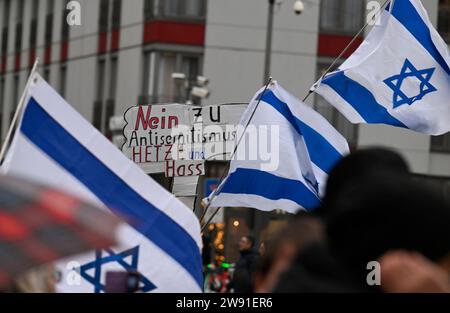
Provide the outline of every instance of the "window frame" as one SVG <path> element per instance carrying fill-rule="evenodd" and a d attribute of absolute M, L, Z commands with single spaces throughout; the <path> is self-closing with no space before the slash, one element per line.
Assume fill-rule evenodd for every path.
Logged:
<path fill-rule="evenodd" d="M 327 34 L 342 35 L 355 35 L 364 25 L 365 21 L 364 19 L 366 10 L 365 1 L 360 1 L 361 3 L 361 10 L 360 23 L 356 30 L 345 30 L 341 28 L 342 24 L 342 23 L 345 19 L 345 14 L 339 14 L 339 27 L 333 27 L 329 29 L 325 28 L 323 28 L 322 24 L 323 20 L 322 15 L 324 8 L 325 2 L 321 0 L 320 4 L 319 21 L 319 33 Z M 341 3 L 340 7 L 343 11 L 344 6 Z M 335 1 L 348 1 L 346 0 L 332 0 Z"/>
<path fill-rule="evenodd" d="M 154 20 L 162 20 L 184 22 L 195 22 L 204 23 L 206 20 L 208 1 L 206 0 L 196 0 L 200 2 L 202 15 L 198 16 L 168 15 L 165 14 L 165 6 L 167 3 L 163 0 L 144 0 L 144 7 L 143 11 L 144 17 L 144 21 L 146 22 Z M 178 0 L 181 1 L 186 1 L 184 0 Z"/>
<path fill-rule="evenodd" d="M 162 95 L 159 95 L 159 90 L 160 80 L 159 74 L 161 61 L 161 54 L 166 53 L 175 53 L 175 72 L 182 72 L 182 62 L 184 57 L 194 57 L 198 59 L 198 76 L 203 72 L 203 62 L 204 54 L 203 49 L 197 51 L 178 49 L 172 49 L 168 48 L 160 48 L 144 49 L 143 53 L 144 57 L 144 66 L 142 74 L 143 83 L 141 92 L 143 92 L 138 101 L 140 105 L 145 102 L 150 102 L 154 104 L 159 103 L 172 103 L 176 102 L 182 98 L 182 95 L 177 95 L 176 90 L 172 96 L 173 100 L 168 102 L 166 101 L 161 101 Z M 154 62 L 151 61 L 151 56 L 154 52 Z M 193 86 L 188 86 L 187 90 L 192 87 Z M 154 91 L 150 94 L 151 90 Z M 153 64 L 153 68 L 150 68 Z"/>

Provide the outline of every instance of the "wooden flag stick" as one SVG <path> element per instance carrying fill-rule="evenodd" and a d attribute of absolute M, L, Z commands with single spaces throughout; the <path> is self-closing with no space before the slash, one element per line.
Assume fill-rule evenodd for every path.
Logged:
<path fill-rule="evenodd" d="M 28 79 L 21 97 L 10 125 L 5 139 L 1 148 L 0 155 L 0 163 L 4 162 L 3 161 L 12 136 L 16 127 L 17 121 L 20 115 L 24 105 L 27 92 L 32 82 L 32 79 L 37 69 L 39 62 L 39 58 L 36 58 Z"/>

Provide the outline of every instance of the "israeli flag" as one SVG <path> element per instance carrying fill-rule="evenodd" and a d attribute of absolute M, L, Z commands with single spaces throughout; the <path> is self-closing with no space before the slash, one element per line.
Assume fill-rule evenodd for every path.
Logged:
<path fill-rule="evenodd" d="M 387 124 L 431 135 L 440 135 L 450 131 L 450 56 L 448 46 L 432 25 L 424 8 L 419 0 L 394 0 L 380 16 L 379 25 L 374 27 L 358 50 L 347 59 L 337 71 L 329 74 L 317 83 L 316 92 L 321 95 L 341 112 L 353 123 Z"/>
<path fill-rule="evenodd" d="M 326 119 L 295 97 L 282 88 L 278 83 L 274 81 L 267 90 L 261 89 L 251 101 L 240 122 L 242 130 L 248 123 L 247 129 L 237 134 L 237 144 L 243 134 L 243 138 L 231 163 L 228 175 L 210 198 L 212 207 L 248 207 L 268 211 L 279 209 L 294 213 L 301 209 L 310 211 L 320 205 L 327 177 L 334 165 L 345 155 L 349 153 L 348 145 L 344 137 L 331 126 Z M 265 141 L 270 142 L 269 157 L 264 157 L 261 150 Z M 249 151 L 253 151 L 259 158 L 252 158 Z M 260 138 L 254 137 L 255 131 Z"/>
<path fill-rule="evenodd" d="M 200 292 L 202 288 L 201 239 L 199 222 L 194 214 L 171 194 L 150 178 L 136 165 L 128 159 L 110 142 L 55 92 L 39 75 L 35 73 L 26 97 L 26 103 L 19 126 L 2 167 L 4 173 L 26 178 L 67 191 L 103 207 L 125 218 L 128 224 L 124 225 L 117 235 L 120 245 L 106 250 L 91 253 L 59 262 L 57 266 L 62 275 L 61 280 L 57 287 L 59 292 L 105 292 L 105 279 L 107 271 L 139 271 L 142 275 L 140 279 L 140 290 L 144 292 Z"/>

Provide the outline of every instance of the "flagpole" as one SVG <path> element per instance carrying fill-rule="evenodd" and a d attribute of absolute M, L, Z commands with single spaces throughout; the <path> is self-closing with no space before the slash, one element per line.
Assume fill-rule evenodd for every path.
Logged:
<path fill-rule="evenodd" d="M 353 44 L 356 40 L 365 30 L 370 23 L 370 21 L 366 21 L 366 23 L 352 39 L 348 44 L 334 60 L 330 66 L 327 69 L 321 76 L 318 81 L 319 82 L 328 74 L 335 65 L 344 55 Z M 394 2 L 396 0 L 386 0 L 375 15 L 374 14 L 373 18 L 377 17 L 390 1 Z M 314 84 L 303 99 L 304 103 L 314 91 Z"/>
<path fill-rule="evenodd" d="M 202 215 L 200 218 L 200 222 L 203 220 L 213 200 L 220 191 L 226 173 L 230 163 L 237 151 L 238 147 L 245 135 L 246 129 L 247 129 L 259 106 L 262 97 L 259 97 L 258 101 L 249 119 L 246 124 L 242 134 L 237 143 L 231 155 L 227 165 L 223 171 L 217 189 L 213 193 L 211 198 L 205 207 Z M 207 222 L 203 226 L 201 230 L 203 232 L 209 222 L 213 219 L 220 209 L 219 207 L 211 216 Z M 267 82 L 262 93 L 263 96 L 269 87 L 272 82 L 273 78 L 269 77 Z"/>
<path fill-rule="evenodd" d="M 6 136 L 0 151 L 0 164 L 3 162 L 11 137 L 16 127 L 17 121 L 24 105 L 27 92 L 30 86 L 32 81 L 32 77 L 33 77 L 37 69 L 39 62 L 39 58 L 36 58 L 28 79 L 21 97 L 10 125 Z"/>

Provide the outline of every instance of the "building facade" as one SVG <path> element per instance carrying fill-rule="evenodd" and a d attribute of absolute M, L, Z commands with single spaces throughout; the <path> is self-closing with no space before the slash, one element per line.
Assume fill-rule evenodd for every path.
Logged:
<path fill-rule="evenodd" d="M 123 114 L 128 107 L 138 104 L 182 102 L 190 99 L 189 95 L 198 75 L 206 76 L 210 81 L 209 88 L 212 95 L 202 103 L 247 102 L 263 84 L 264 61 L 267 27 L 268 1 L 256 0 L 79 0 L 81 25 L 69 26 L 66 18 L 74 3 L 64 0 L 0 0 L 0 138 L 4 138 L 35 58 L 39 57 L 41 61 L 40 72 L 78 111 L 106 135 L 110 137 L 109 118 Z M 331 64 L 366 22 L 367 8 L 365 0 L 305 0 L 305 13 L 296 16 L 292 9 L 293 0 L 284 0 L 275 5 L 271 75 L 287 89 L 300 98 L 304 97 L 312 84 Z M 307 102 L 327 118 L 348 140 L 353 149 L 374 145 L 391 147 L 404 155 L 415 173 L 428 179 L 444 192 L 450 192 L 450 136 L 432 137 L 386 126 L 352 125 L 319 96 L 311 96 Z M 254 217 L 260 213 L 231 209 L 224 218 L 232 223 L 225 226 L 232 241 L 245 232 L 270 232 L 279 226 L 280 215 L 275 213 Z M 433 22 L 446 40 L 450 41 L 450 0 L 425 0 L 425 5 Z M 208 177 L 220 177 L 223 164 L 209 166 Z M 180 87 L 172 77 L 172 73 L 184 73 L 188 83 Z M 362 37 L 356 39 L 344 57 L 348 56 L 363 41 Z"/>

